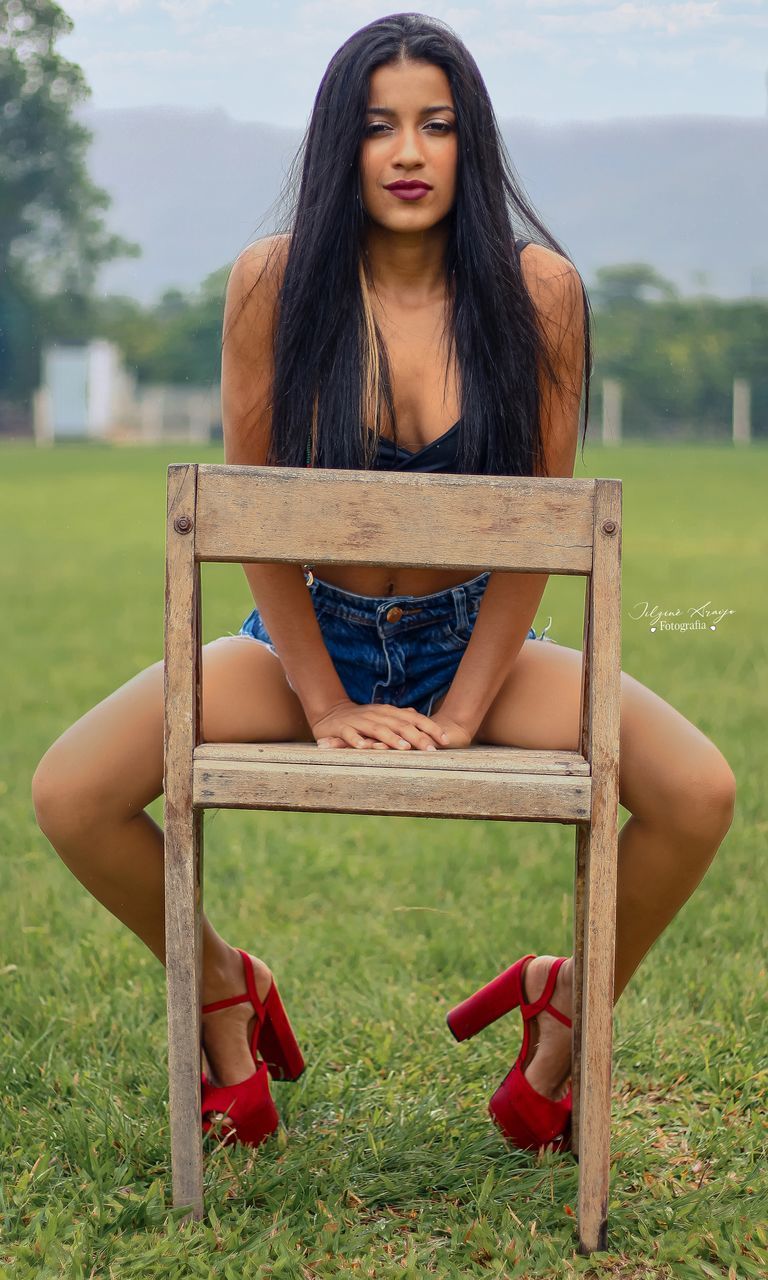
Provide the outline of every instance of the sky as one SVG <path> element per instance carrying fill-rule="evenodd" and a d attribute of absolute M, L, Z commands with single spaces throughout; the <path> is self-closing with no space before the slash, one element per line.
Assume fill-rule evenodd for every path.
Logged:
<path fill-rule="evenodd" d="M 447 22 L 466 44 L 480 68 L 499 118 L 528 118 L 546 123 L 678 115 L 715 115 L 766 118 L 768 55 L 768 0 L 686 0 L 670 3 L 584 0 L 482 0 L 465 5 L 432 0 L 424 11 Z M 357 28 L 400 8 L 374 0 L 60 0 L 76 27 L 57 44 L 62 55 L 81 65 L 92 91 L 88 106 L 102 108 L 168 105 L 202 109 L 223 108 L 233 119 L 305 128 L 317 88 L 333 53 Z"/>

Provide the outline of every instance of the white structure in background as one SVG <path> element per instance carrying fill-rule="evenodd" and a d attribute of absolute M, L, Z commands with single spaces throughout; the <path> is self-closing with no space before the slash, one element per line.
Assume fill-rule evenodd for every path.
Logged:
<path fill-rule="evenodd" d="M 130 379 L 124 370 L 118 348 L 107 340 L 97 339 L 83 346 L 56 344 L 47 345 L 42 352 L 42 385 L 35 394 L 33 405 L 33 427 L 37 443 L 51 443 L 58 438 L 74 437 L 107 438 L 130 392 Z"/>
<path fill-rule="evenodd" d="M 192 388 L 181 386 L 137 386 L 135 377 L 124 368 L 119 348 L 107 340 L 98 339 L 82 346 L 52 344 L 44 348 L 42 358 L 42 384 L 33 397 L 33 429 L 37 444 L 50 444 L 61 438 L 99 438 L 115 443 L 159 443 L 165 441 L 210 442 L 213 430 L 220 422 L 220 387 Z"/>
<path fill-rule="evenodd" d="M 751 385 L 749 381 L 743 378 L 735 377 L 733 383 L 732 435 L 734 444 L 749 444 L 751 440 Z"/>
<path fill-rule="evenodd" d="M 622 384 L 618 379 L 603 378 L 602 411 L 602 444 L 607 445 L 620 445 L 622 440 Z M 733 381 L 732 418 L 732 439 L 734 444 L 751 444 L 751 382 L 745 378 L 737 377 Z"/>
<path fill-rule="evenodd" d="M 622 383 L 617 379 L 605 377 L 603 381 L 602 408 L 602 444 L 607 445 L 620 445 L 622 438 Z"/>
<path fill-rule="evenodd" d="M 189 388 L 170 385 L 151 385 L 134 389 L 132 402 L 123 418 L 123 430 L 112 437 L 120 442 L 155 443 L 180 440 L 208 444 L 211 440 L 213 429 L 220 421 L 220 390 L 218 386 L 207 388 Z"/>

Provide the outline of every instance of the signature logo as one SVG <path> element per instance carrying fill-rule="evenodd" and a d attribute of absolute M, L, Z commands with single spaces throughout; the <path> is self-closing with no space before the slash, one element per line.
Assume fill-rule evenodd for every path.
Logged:
<path fill-rule="evenodd" d="M 629 611 L 629 616 L 635 620 L 647 620 L 651 632 L 676 631 L 715 631 L 725 618 L 734 614 L 735 609 L 714 607 L 711 600 L 702 604 L 686 608 L 664 609 L 647 601 L 637 602 Z"/>

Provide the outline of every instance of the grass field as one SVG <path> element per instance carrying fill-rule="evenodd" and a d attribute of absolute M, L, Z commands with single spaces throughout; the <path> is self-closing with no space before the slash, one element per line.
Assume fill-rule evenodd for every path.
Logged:
<path fill-rule="evenodd" d="M 569 952 L 573 828 L 542 825 L 219 811 L 206 816 L 206 909 L 231 942 L 259 953 L 276 971 L 309 1065 L 300 1082 L 274 1087 L 284 1127 L 264 1149 L 214 1152 L 206 1158 L 207 1220 L 181 1227 L 170 1210 L 163 972 L 142 944 L 90 897 L 58 859 L 34 821 L 29 782 L 41 754 L 68 724 L 162 653 L 165 466 L 185 460 L 222 461 L 221 451 L 181 446 L 136 450 L 70 445 L 47 452 L 14 443 L 0 448 L 2 735 L 0 746 L 0 1083 L 3 1166 L 0 1274 L 16 1278 L 198 1277 L 465 1276 L 500 1277 L 765 1277 L 768 1273 L 766 1145 L 766 811 L 763 799 L 766 712 L 766 449 L 589 447 L 575 474 L 621 476 L 624 481 L 623 666 L 707 732 L 728 758 L 739 783 L 736 819 L 705 880 L 645 961 L 616 1008 L 609 1253 L 577 1257 L 575 1229 L 577 1166 L 568 1155 L 531 1156 L 507 1149 L 486 1116 L 487 1099 L 518 1051 L 519 1017 L 506 1018 L 468 1045 L 455 1045 L 443 1022 L 449 1006 L 524 952 Z M 204 569 L 204 641 L 237 629 L 253 605 L 241 567 Z M 563 644 L 580 645 L 582 581 L 551 579 L 536 622 Z M 669 610 L 703 605 L 734 610 L 713 632 L 654 633 L 631 613 L 642 600 Z M 162 822 L 162 799 L 149 810 Z"/>

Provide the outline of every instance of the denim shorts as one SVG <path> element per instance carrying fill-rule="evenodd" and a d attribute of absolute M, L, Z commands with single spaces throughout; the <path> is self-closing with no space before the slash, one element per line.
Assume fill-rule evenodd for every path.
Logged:
<path fill-rule="evenodd" d="M 435 701 L 448 691 L 469 641 L 491 572 L 486 571 L 473 579 L 432 594 L 376 597 L 351 593 L 313 576 L 308 586 L 323 639 L 348 697 L 358 704 L 385 703 L 403 707 L 410 706 L 429 716 Z M 243 623 L 238 634 L 258 641 L 279 657 L 256 607 Z M 540 636 L 531 627 L 527 638 L 545 640 L 551 619 Z"/>

